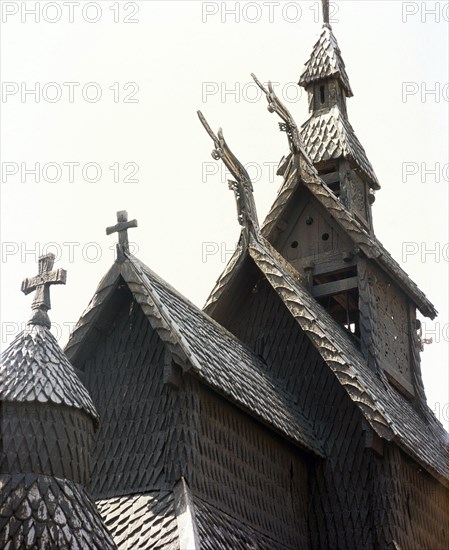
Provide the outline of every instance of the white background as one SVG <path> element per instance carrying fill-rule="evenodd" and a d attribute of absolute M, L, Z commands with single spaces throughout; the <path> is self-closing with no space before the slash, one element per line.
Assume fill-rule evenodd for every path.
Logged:
<path fill-rule="evenodd" d="M 20 281 L 37 273 L 37 256 L 51 250 L 59 256 L 55 266 L 68 269 L 67 286 L 52 289 L 51 319 L 62 346 L 67 340 L 70 327 L 76 322 L 114 258 L 115 235 L 107 238 L 104 227 L 115 224 L 116 210 L 128 209 L 130 219 L 137 218 L 140 226 L 128 235 L 138 247 L 137 256 L 201 308 L 230 255 L 239 235 L 233 195 L 227 189 L 225 173 L 205 177 L 205 171 L 215 169 L 210 154 L 212 143 L 197 120 L 196 109 L 201 109 L 214 129 L 222 126 L 229 145 L 244 164 L 252 163 L 256 203 L 262 221 L 275 197 L 282 179 L 272 176 L 273 167 L 288 150 L 286 136 L 278 131 L 276 116 L 267 113 L 265 97 L 255 101 L 249 73 L 255 72 L 260 80 L 280 83 L 276 89 L 300 124 L 307 118 L 306 98 L 295 85 L 321 29 L 317 2 L 221 2 L 159 1 L 123 2 L 72 3 L 73 20 L 71 24 L 69 8 L 59 1 L 60 18 L 52 2 L 2 2 L 1 69 L 2 83 L 29 89 L 40 85 L 38 96 L 2 95 L 1 109 L 2 167 L 8 164 L 58 163 L 63 171 L 59 182 L 43 181 L 55 175 L 51 170 L 36 183 L 33 175 L 22 172 L 1 180 L 1 347 L 8 345 L 28 318 L 32 298 L 21 295 Z M 448 161 L 448 2 L 352 1 L 339 1 L 333 24 L 355 96 L 348 101 L 349 118 L 382 184 L 374 206 L 375 233 L 441 312 L 436 322 L 424 321 L 425 336 L 436 331 L 422 356 L 424 380 L 430 405 L 448 426 L 448 176 L 443 167 Z M 79 166 L 72 184 L 63 162 L 96 163 L 102 167 L 102 178 L 95 183 L 84 180 Z M 110 167 L 116 162 L 122 167 L 129 162 L 138 164 L 137 182 L 115 182 Z M 103 90 L 101 99 L 93 104 L 82 97 L 82 88 L 91 81 Z M 130 82 L 138 84 L 137 103 L 124 103 L 123 86 Z M 50 81 L 58 84 L 63 93 L 60 101 L 50 102 L 58 88 L 44 87 Z M 77 82 L 73 104 L 63 82 Z M 404 180 L 404 162 L 418 171 Z M 122 92 L 116 104 L 111 86 L 116 82 Z M 417 92 L 404 98 L 404 83 Z M 24 13 L 37 5 L 40 18 Z M 424 173 L 440 164 L 438 176 Z M 240 22 L 227 10 L 236 9 Z M 124 23 L 126 15 L 139 22 Z M 218 92 L 206 97 L 204 88 Z M 205 256 L 205 249 L 219 251 Z"/>

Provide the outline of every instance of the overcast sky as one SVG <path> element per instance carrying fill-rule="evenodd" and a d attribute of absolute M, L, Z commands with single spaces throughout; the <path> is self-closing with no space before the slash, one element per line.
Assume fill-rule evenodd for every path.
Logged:
<path fill-rule="evenodd" d="M 62 346 L 67 340 L 69 331 L 87 305 L 100 280 L 113 262 L 116 236 L 106 237 L 105 228 L 115 223 L 116 211 L 125 209 L 140 225 L 128 233 L 138 257 L 195 303 L 201 307 L 231 254 L 239 235 L 233 195 L 227 188 L 225 170 L 211 158 L 212 143 L 195 116 L 200 108 L 215 131 L 221 125 L 229 145 L 253 176 L 259 218 L 264 219 L 282 180 L 273 174 L 280 158 L 288 151 L 286 136 L 278 131 L 276 116 L 268 113 L 265 102 L 251 83 L 250 73 L 254 71 L 260 80 L 277 82 L 275 89 L 301 124 L 307 117 L 305 94 L 295 85 L 321 29 L 319 2 L 191 2 L 186 0 L 125 2 L 2 2 L 1 57 L 2 98 L 1 107 L 2 170 L 1 191 L 1 347 L 8 345 L 28 318 L 32 298 L 19 292 L 21 280 L 37 274 L 37 256 L 50 250 L 59 256 L 55 266 L 68 269 L 67 286 L 52 289 L 51 321 Z M 331 17 L 355 96 L 348 101 L 349 118 L 382 184 L 373 208 L 376 235 L 441 312 L 436 322 L 424 321 L 425 332 L 435 340 L 422 354 L 424 380 L 430 405 L 442 420 L 448 420 L 448 97 L 448 2 L 359 1 L 347 0 L 331 4 Z M 37 166 L 40 182 L 30 171 Z"/>

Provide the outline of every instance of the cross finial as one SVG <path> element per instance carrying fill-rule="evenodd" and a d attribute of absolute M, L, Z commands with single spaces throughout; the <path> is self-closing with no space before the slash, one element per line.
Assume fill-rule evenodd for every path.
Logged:
<path fill-rule="evenodd" d="M 50 328 L 51 324 L 47 311 L 51 309 L 50 294 L 50 286 L 54 284 L 66 284 L 66 272 L 63 268 L 52 271 L 55 259 L 55 255 L 50 253 L 46 255 L 39 257 L 38 264 L 39 262 L 38 275 L 32 278 L 26 278 L 22 283 L 21 290 L 26 295 L 34 291 L 36 291 L 32 305 L 33 314 L 28 323 L 33 324 L 42 325 Z"/>
<path fill-rule="evenodd" d="M 129 252 L 129 246 L 127 230 L 130 228 L 137 227 L 137 220 L 128 221 L 128 215 L 126 211 L 117 211 L 117 224 L 106 228 L 106 234 L 109 235 L 113 233 L 118 232 L 119 240 L 117 247 L 117 261 L 123 261 L 123 254 Z"/>
<path fill-rule="evenodd" d="M 322 0 L 323 21 L 323 24 L 328 25 L 329 25 L 329 0 Z"/>

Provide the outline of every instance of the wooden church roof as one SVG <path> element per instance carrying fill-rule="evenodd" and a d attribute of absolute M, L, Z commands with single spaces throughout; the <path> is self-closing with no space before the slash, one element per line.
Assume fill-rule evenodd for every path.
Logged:
<path fill-rule="evenodd" d="M 0 475 L 0 548 L 85 548 L 112 549 L 117 547 L 105 527 L 98 511 L 93 502 L 80 485 L 70 480 L 30 473 L 16 473 L 9 476 Z"/>
<path fill-rule="evenodd" d="M 95 340 L 96 325 L 113 300 L 114 293 L 119 285 L 127 285 L 134 299 L 140 306 L 150 325 L 169 349 L 176 363 L 223 397 L 269 428 L 301 449 L 319 458 L 324 457 L 324 451 L 308 419 L 300 409 L 294 397 L 283 389 L 261 358 L 215 321 L 185 298 L 126 250 L 122 250 L 119 257 L 100 283 L 94 296 L 73 331 L 65 351 L 72 362 L 79 364 Z M 146 491 L 137 494 L 110 496 L 97 500 L 98 508 L 117 545 L 132 548 L 174 547 L 211 549 L 221 548 L 239 548 L 242 540 L 255 547 L 268 550 L 278 547 L 278 543 L 242 522 L 220 511 L 191 493 L 184 480 L 180 480 L 173 490 Z M 95 470 L 105 477 L 108 471 L 107 457 L 111 454 L 108 450 L 99 454 Z M 119 459 L 132 467 L 134 457 L 123 448 Z M 149 457 L 154 449 L 147 449 Z M 108 440 L 107 445 L 114 444 Z"/>
<path fill-rule="evenodd" d="M 283 183 L 273 204 L 262 226 L 261 232 L 270 242 L 277 227 L 282 220 L 282 216 L 298 188 L 302 185 L 306 187 L 326 209 L 337 223 L 354 242 L 356 246 L 369 258 L 373 260 L 394 280 L 399 283 L 404 291 L 414 302 L 422 314 L 433 319 L 438 315 L 435 307 L 375 236 L 370 234 L 360 222 L 345 207 L 332 191 L 319 176 L 317 171 L 306 156 L 299 151 L 290 161 L 285 173 Z"/>
<path fill-rule="evenodd" d="M 348 335 L 337 322 L 300 283 L 301 276 L 290 263 L 277 252 L 264 235 L 278 223 L 286 204 L 298 186 L 303 183 L 316 196 L 367 256 L 375 260 L 389 273 L 404 283 L 405 289 L 418 298 L 423 310 L 432 317 L 436 314 L 431 304 L 379 243 L 355 219 L 319 177 L 309 158 L 302 151 L 296 124 L 271 88 L 265 90 L 258 80 L 254 77 L 267 95 L 270 111 L 278 113 L 285 123 L 280 127 L 287 132 L 292 153 L 285 183 L 268 216 L 268 221 L 262 230 L 251 220 L 257 220 L 257 214 L 250 211 L 255 208 L 251 190 L 251 183 L 242 165 L 230 151 L 221 132 L 216 137 L 200 113 L 200 119 L 214 142 L 215 148 L 213 152 L 240 180 L 233 186 L 239 211 L 249 211 L 251 215 L 246 215 L 239 244 L 206 303 L 205 310 L 213 317 L 218 308 L 226 308 L 227 301 L 231 299 L 231 288 L 239 273 L 249 264 L 245 260 L 250 258 L 278 295 L 352 400 L 362 413 L 375 433 L 388 441 L 394 441 L 445 485 L 449 485 L 449 436 L 427 405 L 423 404 L 423 411 L 418 412 L 409 401 L 392 387 L 383 372 L 374 372 Z"/>
<path fill-rule="evenodd" d="M 270 374 L 266 365 L 256 354 L 234 336 L 165 282 L 140 261 L 126 251 L 121 262 L 116 262 L 102 280 L 90 303 L 75 327 L 65 349 L 66 354 L 72 362 L 77 363 L 79 356 L 85 353 L 89 345 L 91 331 L 95 331 L 95 323 L 121 279 L 127 284 L 135 300 L 140 305 L 150 324 L 169 348 L 176 360 L 185 370 L 189 370 L 206 384 L 241 408 L 297 445 L 319 456 L 323 456 L 323 451 L 308 420 L 299 409 L 293 397 L 286 393 Z"/>
<path fill-rule="evenodd" d="M 225 549 L 242 550 L 253 548 L 260 550 L 272 550 L 279 547 L 279 543 L 268 536 L 222 511 L 218 511 L 213 506 L 192 494 L 182 478 L 172 491 L 154 491 L 143 494 L 115 497 L 97 501 L 97 505 L 109 529 L 113 533 L 115 542 L 119 548 L 177 548 L 209 550 Z"/>
<path fill-rule="evenodd" d="M 239 246 L 227 267 L 218 281 L 207 302 L 205 310 L 213 315 L 214 309 L 223 305 L 219 302 L 225 303 L 229 295 L 227 291 L 231 283 L 246 263 L 242 260 L 248 256 L 252 259 L 308 337 L 348 394 L 352 401 L 357 405 L 372 428 L 379 436 L 389 441 L 394 441 L 445 485 L 449 485 L 449 442 L 448 435 L 431 410 L 426 405 L 426 416 L 421 415 L 406 398 L 401 395 L 391 386 L 383 375 L 372 371 L 368 366 L 364 358 L 351 339 L 332 316 L 324 309 L 298 281 L 298 275 L 295 269 L 288 264 L 263 236 L 252 233 L 248 247 Z"/>

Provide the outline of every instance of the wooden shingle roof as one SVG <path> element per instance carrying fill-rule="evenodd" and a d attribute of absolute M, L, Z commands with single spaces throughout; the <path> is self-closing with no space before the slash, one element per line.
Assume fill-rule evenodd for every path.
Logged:
<path fill-rule="evenodd" d="M 230 264 L 218 281 L 207 302 L 205 310 L 212 314 L 219 301 L 223 298 L 230 283 L 244 264 L 241 258 L 250 257 L 261 271 L 313 344 L 351 399 L 360 410 L 376 434 L 389 441 L 394 441 L 419 463 L 444 484 L 449 486 L 449 436 L 431 410 L 426 406 L 425 416 L 419 413 L 404 396 L 400 395 L 388 382 L 386 378 L 370 369 L 361 353 L 341 327 L 299 282 L 299 277 L 295 270 L 271 245 L 263 236 L 252 233 L 248 247 L 238 247 Z"/>
<path fill-rule="evenodd" d="M 333 159 L 346 158 L 354 167 L 360 171 L 367 180 L 371 188 L 380 190 L 380 185 L 373 168 L 363 148 L 346 116 L 341 113 L 340 108 L 336 105 L 326 111 L 314 113 L 301 127 L 301 136 L 304 148 L 312 162 L 315 164 Z"/>
<path fill-rule="evenodd" d="M 112 549 L 116 547 L 109 533 L 105 528 L 96 507 L 80 485 L 70 480 L 30 473 L 8 475 L 0 473 L 0 548 L 81 548 Z"/>
<path fill-rule="evenodd" d="M 299 186 L 304 185 L 326 209 L 338 224 L 368 258 L 373 260 L 395 281 L 400 285 L 403 290 L 413 301 L 422 314 L 433 319 L 437 314 L 435 307 L 375 236 L 370 234 L 360 222 L 350 213 L 327 185 L 320 178 L 315 168 L 311 165 L 306 156 L 300 153 L 292 157 L 285 173 L 284 181 L 272 206 L 262 226 L 262 234 L 270 241 L 283 214 Z"/>
<path fill-rule="evenodd" d="M 305 87 L 311 83 L 331 77 L 335 77 L 339 79 L 348 98 L 353 95 L 342 57 L 341 52 L 336 39 L 329 24 L 324 24 L 318 40 L 314 46 L 312 53 L 299 80 L 300 85 Z"/>
<path fill-rule="evenodd" d="M 117 285 L 120 278 L 127 284 L 135 300 L 141 307 L 151 325 L 168 347 L 177 361 L 184 369 L 189 370 L 202 381 L 264 424 L 272 428 L 297 445 L 319 456 L 323 456 L 321 446 L 317 440 L 308 420 L 298 408 L 293 398 L 284 391 L 271 376 L 264 362 L 234 336 L 175 290 L 131 254 L 125 252 L 124 261 L 114 264 L 102 281 L 88 307 L 79 320 L 64 351 L 71 361 L 75 362 L 84 345 L 88 345 L 90 331 L 95 330 L 95 322 Z"/>
<path fill-rule="evenodd" d="M 83 410 L 89 414 L 98 422 L 98 415 L 88 392 L 79 379 L 70 363 L 60 348 L 54 336 L 46 326 L 30 324 L 14 340 L 11 344 L 2 354 L 0 358 L 0 401 L 52 403 L 56 405 L 63 405 Z"/>

